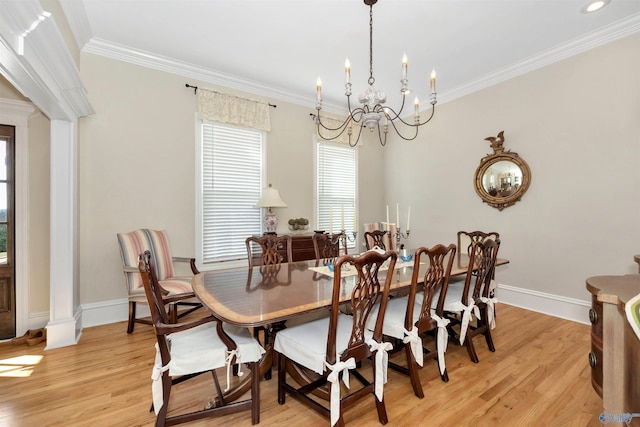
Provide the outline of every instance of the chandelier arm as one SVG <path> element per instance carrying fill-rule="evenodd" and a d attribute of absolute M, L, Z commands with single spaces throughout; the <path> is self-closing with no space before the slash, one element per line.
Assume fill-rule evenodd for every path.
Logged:
<path fill-rule="evenodd" d="M 351 135 L 349 135 L 349 140 L 348 142 L 350 147 L 354 147 L 357 146 L 361 136 L 363 126 L 361 125 L 359 128 L 358 135 L 356 140 L 352 145 L 351 139 Z"/>
<path fill-rule="evenodd" d="M 316 124 L 324 129 L 330 131 L 337 131 L 341 129 L 346 129 L 348 122 L 352 119 L 352 115 L 348 115 L 345 119 L 339 126 L 334 128 L 328 126 L 323 123 L 320 114 L 320 110 L 318 110 L 318 113 L 316 117 Z"/>
<path fill-rule="evenodd" d="M 339 127 L 334 129 L 326 127 L 323 125 L 318 121 L 316 121 L 317 127 L 317 133 L 320 138 L 324 140 L 331 141 L 335 140 L 341 137 L 345 131 L 349 128 L 343 124 L 343 125 Z M 324 128 L 325 130 L 332 131 L 336 131 L 340 130 L 341 131 L 334 136 L 324 136 L 321 131 L 321 128 Z"/>
<path fill-rule="evenodd" d="M 410 125 L 400 119 L 401 122 L 405 124 L 414 128 L 415 132 L 413 136 L 411 137 L 407 137 L 402 134 L 397 126 L 395 121 L 392 121 L 391 124 L 393 127 L 397 135 L 406 141 L 411 141 L 415 139 L 417 137 L 418 133 L 418 127 L 414 125 Z"/>
<path fill-rule="evenodd" d="M 381 132 L 384 133 L 384 140 L 382 137 L 380 129 L 380 128 L 379 124 L 377 127 L 378 131 L 378 135 L 380 144 L 383 146 L 387 145 L 386 144 L 387 132 Z"/>

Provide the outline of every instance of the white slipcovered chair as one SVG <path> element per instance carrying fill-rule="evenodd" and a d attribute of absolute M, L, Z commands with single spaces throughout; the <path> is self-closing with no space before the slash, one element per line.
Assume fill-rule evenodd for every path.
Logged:
<path fill-rule="evenodd" d="M 394 351 L 400 350 L 403 346 L 406 353 L 407 367 L 390 362 L 390 367 L 409 376 L 416 396 L 420 398 L 424 397 L 418 371 L 418 366 L 422 367 L 424 352 L 422 337 L 428 333 L 433 334 L 436 339 L 437 358 L 441 379 L 446 382 L 448 378 L 445 361 L 445 356 L 449 335 L 446 327 L 450 321 L 444 317 L 444 302 L 457 247 L 453 243 L 446 247 L 442 243 L 431 248 L 421 247 L 414 253 L 414 264 L 411 285 L 408 295 L 404 297 L 396 297 L 389 300 L 387 307 L 383 327 L 383 335 L 397 339 Z M 429 265 L 423 277 L 419 273 L 420 265 L 427 257 Z M 374 324 L 370 321 L 375 317 L 370 317 L 367 327 L 372 330 Z M 415 299 L 419 291 L 420 297 L 419 302 Z"/>
<path fill-rule="evenodd" d="M 165 307 L 165 302 L 171 301 L 173 297 L 165 297 L 156 278 L 151 253 L 147 251 L 140 256 L 139 268 L 157 339 L 155 362 L 152 371 L 152 386 L 153 408 L 156 414 L 156 426 L 172 425 L 208 417 L 216 417 L 235 412 L 251 410 L 252 425 L 259 423 L 259 361 L 265 351 L 246 329 L 224 324 L 213 316 L 180 323 L 170 323 Z M 172 385 L 182 382 L 206 372 L 211 372 L 218 397 L 218 405 L 207 409 L 168 417 Z M 216 369 L 226 368 L 227 386 L 228 391 L 232 365 L 248 364 L 251 374 L 251 395 L 249 399 L 238 402 L 227 402 L 218 380 Z M 240 368 L 239 373 L 244 374 Z"/>
<path fill-rule="evenodd" d="M 386 381 L 387 352 L 392 348 L 391 344 L 382 342 L 382 324 L 389 294 L 389 289 L 393 275 L 388 273 L 383 284 L 378 279 L 379 269 L 389 259 L 389 272 L 393 270 L 398 255 L 392 251 L 381 254 L 375 251 L 369 251 L 359 257 L 345 255 L 338 258 L 334 266 L 334 275 L 331 310 L 330 316 L 284 329 L 276 334 L 274 348 L 278 353 L 278 403 L 285 404 L 285 392 L 330 419 L 331 425 L 344 425 L 343 414 L 346 408 L 361 398 L 374 393 L 380 423 L 386 424 L 388 420 L 383 395 L 383 388 Z M 288 362 L 317 373 L 321 376 L 310 384 L 297 388 L 285 381 Z M 330 404 L 329 408 L 309 396 L 324 385 L 330 382 Z M 356 369 L 356 363 L 368 358 L 372 359 L 373 383 L 364 378 Z M 360 389 L 341 396 L 340 378 L 348 387 L 350 373 L 363 385 Z M 373 331 L 365 328 L 373 307 L 380 304 Z M 357 276 L 342 278 L 342 271 L 345 267 L 357 270 Z M 343 314 L 340 309 L 345 300 L 353 316 Z M 345 294 L 346 287 L 352 291 Z"/>

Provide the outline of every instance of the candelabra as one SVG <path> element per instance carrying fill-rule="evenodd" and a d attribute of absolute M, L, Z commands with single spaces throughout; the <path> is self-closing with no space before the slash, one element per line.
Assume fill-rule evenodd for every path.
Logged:
<path fill-rule="evenodd" d="M 338 244 L 338 254 L 339 256 L 341 246 L 343 247 L 346 255 L 347 253 L 347 243 L 356 241 L 357 235 L 357 230 L 350 233 L 351 235 L 347 234 L 346 230 L 342 229 L 339 233 L 333 235 L 329 234 L 329 240 L 332 246 Z"/>
<path fill-rule="evenodd" d="M 410 234 L 410 230 L 407 230 L 406 233 L 402 233 L 401 228 L 396 228 L 395 234 L 396 242 L 396 247 L 399 247 L 401 239 L 408 239 Z"/>

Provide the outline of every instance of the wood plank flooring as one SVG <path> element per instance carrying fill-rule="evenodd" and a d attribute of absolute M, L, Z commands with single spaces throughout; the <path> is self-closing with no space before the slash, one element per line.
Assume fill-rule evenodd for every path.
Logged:
<path fill-rule="evenodd" d="M 590 350 L 590 327 L 502 304 L 498 306 L 497 327 L 493 330 L 496 353 L 491 353 L 480 336 L 475 342 L 480 361 L 477 365 L 470 362 L 465 348 L 450 342 L 446 356 L 450 382 L 440 381 L 435 360 L 427 359 L 420 374 L 425 394 L 425 399 L 415 398 L 408 378 L 394 371 L 389 371 L 385 394 L 390 426 L 603 426 L 597 418 L 602 411 L 602 402 L 591 386 L 587 355 Z M 156 417 L 149 411 L 151 400 L 150 374 L 154 355 L 154 337 L 151 327 L 137 324 L 134 334 L 127 335 L 125 322 L 84 329 L 79 345 L 44 351 L 44 344 L 29 347 L 0 343 L 0 426 L 71 426 L 152 426 Z M 261 382 L 261 426 L 329 426 L 328 421 L 289 397 L 285 405 L 278 405 L 276 399 L 277 384 L 275 379 Z M 171 411 L 202 407 L 213 392 L 210 376 L 203 376 L 173 388 Z M 373 399 L 364 399 L 344 414 L 348 426 L 379 426 Z M 252 425 L 247 412 L 185 424 L 194 427 L 207 425 L 243 427 Z M 400 361 L 405 356 L 401 353 L 393 357 Z"/>

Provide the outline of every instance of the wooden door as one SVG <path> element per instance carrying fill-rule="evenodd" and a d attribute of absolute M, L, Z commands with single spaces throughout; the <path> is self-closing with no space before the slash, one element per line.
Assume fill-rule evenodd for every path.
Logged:
<path fill-rule="evenodd" d="M 15 128 L 11 126 L 0 125 L 0 340 L 15 337 L 16 333 L 15 269 L 15 244 L 14 209 L 15 189 L 14 172 L 15 158 L 14 154 Z"/>

